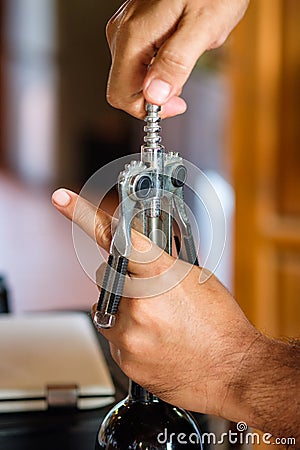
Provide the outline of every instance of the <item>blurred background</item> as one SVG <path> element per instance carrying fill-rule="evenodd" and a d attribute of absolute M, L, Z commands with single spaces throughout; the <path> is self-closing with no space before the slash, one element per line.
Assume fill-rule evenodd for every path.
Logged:
<path fill-rule="evenodd" d="M 53 189 L 63 186 L 79 191 L 90 175 L 110 161 L 126 154 L 138 152 L 142 139 L 142 123 L 106 104 L 105 94 L 110 58 L 105 36 L 105 24 L 122 2 L 115 0 L 105 2 L 89 0 L 0 0 L 1 43 L 0 50 L 1 75 L 0 94 L 0 272 L 5 278 L 10 293 L 11 307 L 14 312 L 42 309 L 88 309 L 97 297 L 97 289 L 78 263 L 72 244 L 71 225 L 53 209 L 50 198 Z M 227 221 L 227 239 L 224 255 L 217 273 L 227 287 L 232 291 L 251 320 L 260 328 L 274 336 L 299 336 L 300 260 L 300 50 L 299 37 L 300 3 L 296 0 L 252 0 L 248 13 L 222 49 L 206 53 L 200 60 L 184 90 L 189 108 L 186 114 L 163 122 L 163 142 L 168 150 L 178 151 L 206 173 L 220 196 Z M 193 198 L 188 198 L 189 203 L 199 224 L 204 254 L 209 237 L 207 219 Z M 114 206 L 108 202 L 106 207 L 111 210 Z"/>
<path fill-rule="evenodd" d="M 7 287 L 11 311 L 17 313 L 35 310 L 81 309 L 88 310 L 97 297 L 97 288 L 79 264 L 73 247 L 71 224 L 57 213 L 51 205 L 51 192 L 62 185 L 79 191 L 90 176 L 110 161 L 130 153 L 138 153 L 142 138 L 142 123 L 106 104 L 105 94 L 110 58 L 105 36 L 105 24 L 120 5 L 122 1 L 72 0 L 0 0 L 0 296 Z M 234 294 L 248 316 L 257 327 L 272 336 L 299 336 L 300 290 L 300 43 L 299 35 L 300 5 L 299 0 L 252 0 L 246 16 L 222 49 L 206 53 L 199 61 L 183 92 L 189 107 L 184 115 L 163 122 L 163 141 L 167 149 L 176 151 L 205 172 L 220 197 L 227 222 L 227 236 L 224 254 L 216 273 Z M 190 193 L 187 199 L 200 228 L 200 260 L 205 262 L 211 239 L 210 223 L 202 204 Z M 116 203 L 109 197 L 104 207 L 112 212 Z"/>

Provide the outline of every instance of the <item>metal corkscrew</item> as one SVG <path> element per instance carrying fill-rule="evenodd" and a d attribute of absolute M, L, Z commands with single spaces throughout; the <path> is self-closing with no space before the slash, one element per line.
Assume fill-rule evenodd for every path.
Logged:
<path fill-rule="evenodd" d="M 161 144 L 160 107 L 152 104 L 146 104 L 145 130 L 144 143 L 141 147 L 141 159 L 132 161 L 124 169 L 119 175 L 117 184 L 119 195 L 119 221 L 111 243 L 110 253 L 94 318 L 95 325 L 100 328 L 110 328 L 114 326 L 118 306 L 122 295 L 131 249 L 131 229 L 133 228 L 147 236 L 157 245 L 170 254 L 172 253 L 173 221 L 175 217 L 181 233 L 181 243 L 179 253 L 179 258 L 198 266 L 198 261 L 190 223 L 185 206 L 183 190 L 187 175 L 187 170 L 180 155 L 174 152 L 165 152 L 165 147 Z"/>

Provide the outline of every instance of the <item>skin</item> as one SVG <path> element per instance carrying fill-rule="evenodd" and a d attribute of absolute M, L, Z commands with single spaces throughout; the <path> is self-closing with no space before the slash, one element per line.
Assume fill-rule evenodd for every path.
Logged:
<path fill-rule="evenodd" d="M 107 26 L 107 39 L 111 53 L 112 61 L 107 90 L 107 100 L 112 106 L 121 109 L 138 118 L 143 118 L 145 114 L 144 101 L 162 106 L 162 118 L 168 117 L 183 113 L 187 106 L 185 102 L 180 96 L 182 89 L 199 57 L 207 50 L 219 47 L 224 43 L 231 31 L 243 16 L 250 0 L 127 0 L 110 20 Z"/>
<path fill-rule="evenodd" d="M 300 389 L 300 351 L 297 343 L 291 344 L 272 340 L 263 335 L 251 325 L 237 303 L 220 282 L 212 274 L 205 283 L 199 283 L 200 268 L 188 265 L 190 269 L 180 283 L 160 294 L 140 299 L 138 281 L 160 275 L 162 285 L 171 275 L 175 258 L 159 250 L 144 236 L 134 231 L 132 235 L 132 244 L 140 253 L 140 261 L 131 258 L 129 263 L 126 296 L 121 300 L 115 326 L 111 329 L 101 331 L 110 342 L 112 356 L 124 372 L 131 378 L 164 400 L 181 407 L 200 412 L 214 414 L 237 422 L 244 421 L 249 425 L 277 436 L 292 436 L 299 439 L 299 411 L 297 400 Z M 78 224 L 83 230 L 96 240 L 99 245 L 108 250 L 111 239 L 110 216 L 70 191 L 60 189 L 53 194 L 53 204 L 64 216 Z M 179 267 L 186 268 L 187 263 L 179 261 Z"/>

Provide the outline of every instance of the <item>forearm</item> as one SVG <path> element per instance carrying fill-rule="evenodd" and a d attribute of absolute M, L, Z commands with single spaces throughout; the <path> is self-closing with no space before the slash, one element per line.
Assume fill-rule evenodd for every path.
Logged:
<path fill-rule="evenodd" d="M 300 418 L 299 398 L 300 386 L 300 343 L 295 341 L 287 343 L 267 338 L 261 335 L 253 344 L 242 360 L 239 369 L 233 378 L 229 391 L 227 405 L 228 411 L 226 415 L 236 421 L 244 420 L 250 426 L 272 434 L 275 437 L 294 437 L 299 446 L 300 440 L 300 432 L 299 428 Z"/>

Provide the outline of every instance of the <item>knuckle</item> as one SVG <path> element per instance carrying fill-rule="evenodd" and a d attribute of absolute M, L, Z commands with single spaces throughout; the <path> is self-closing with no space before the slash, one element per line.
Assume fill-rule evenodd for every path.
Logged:
<path fill-rule="evenodd" d="M 108 41 L 111 41 L 117 30 L 119 29 L 122 15 L 120 16 L 121 15 L 117 13 L 111 17 L 108 21 L 106 25 L 106 30 L 105 28 L 106 34 L 106 38 L 107 36 Z"/>
<path fill-rule="evenodd" d="M 122 23 L 120 27 L 120 31 L 122 32 L 122 38 L 126 40 L 128 40 L 136 35 L 138 28 L 139 30 L 140 25 L 138 20 L 136 19 L 133 20 L 133 18 L 129 16 L 126 16 L 122 21 Z"/>
<path fill-rule="evenodd" d="M 115 28 L 113 25 L 112 19 L 110 19 L 107 24 L 105 30 L 107 40 L 110 45 L 114 32 Z"/>
<path fill-rule="evenodd" d="M 108 103 L 113 107 L 120 109 L 122 108 L 122 104 L 121 104 L 119 96 L 116 94 L 116 90 L 113 89 L 109 86 L 107 90 L 106 97 Z"/>
<path fill-rule="evenodd" d="M 100 222 L 101 223 L 98 223 L 96 227 L 95 232 L 96 241 L 99 243 L 106 243 L 111 241 L 111 225 L 106 223 L 107 224 L 104 224 Z"/>
<path fill-rule="evenodd" d="M 121 33 L 123 38 L 127 34 L 135 35 L 136 29 L 136 23 L 137 21 L 134 14 L 129 5 L 124 4 L 117 12 L 116 14 L 111 17 L 107 23 L 106 28 L 106 36 L 109 43 L 113 40 L 116 35 Z"/>
<path fill-rule="evenodd" d="M 228 33 L 224 33 L 218 37 L 215 41 L 214 44 L 214 48 L 217 48 L 222 46 L 225 42 L 228 36 Z"/>
<path fill-rule="evenodd" d="M 140 112 L 139 102 L 133 102 L 128 99 L 128 95 L 126 98 L 120 91 L 120 88 L 116 80 L 115 82 L 111 83 L 107 90 L 106 97 L 108 104 L 115 108 L 126 111 L 135 117 L 143 117 Z M 122 78 L 120 75 L 120 79 Z"/>
<path fill-rule="evenodd" d="M 144 107 L 144 97 L 142 100 L 142 103 L 140 99 L 139 99 L 133 102 L 127 104 L 126 107 L 127 112 L 128 112 L 135 117 L 142 119 L 144 119 L 145 114 Z"/>
<path fill-rule="evenodd" d="M 149 315 L 149 311 L 147 309 L 144 304 L 146 302 L 144 302 L 139 299 L 131 299 L 128 303 L 128 311 L 130 315 L 131 319 L 134 324 L 138 326 L 145 327 L 147 323 Z"/>
<path fill-rule="evenodd" d="M 144 333 L 142 334 L 138 331 L 136 331 L 136 327 L 132 325 L 132 329 L 123 331 L 122 335 L 118 340 L 118 345 L 121 349 L 123 354 L 125 354 L 132 359 L 138 361 L 144 358 L 145 360 L 145 355 L 152 351 L 151 344 L 150 346 L 147 338 Z"/>
<path fill-rule="evenodd" d="M 137 341 L 135 335 L 129 331 L 127 331 L 123 333 L 121 338 L 120 341 L 120 345 L 125 352 L 132 355 L 135 353 L 136 349 Z"/>

